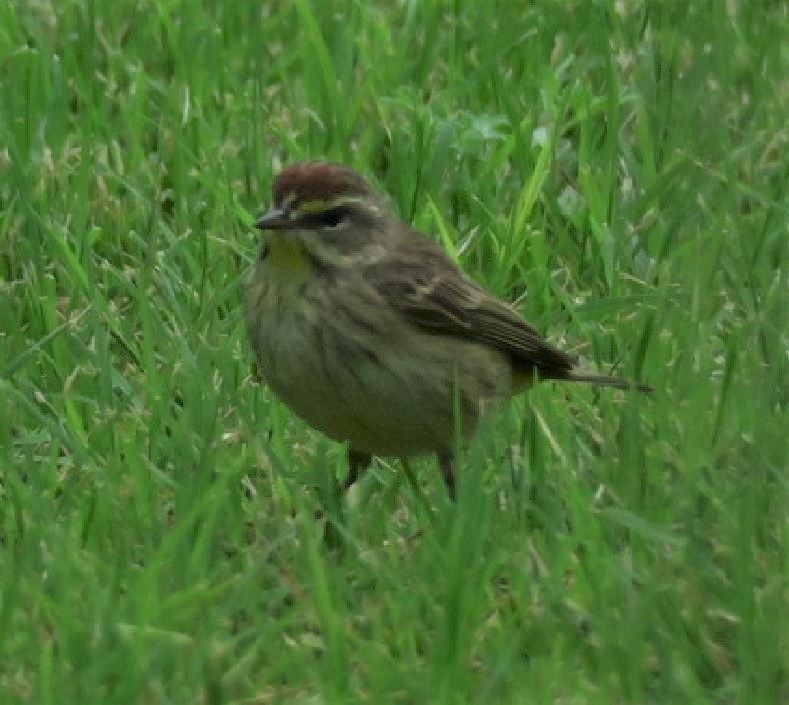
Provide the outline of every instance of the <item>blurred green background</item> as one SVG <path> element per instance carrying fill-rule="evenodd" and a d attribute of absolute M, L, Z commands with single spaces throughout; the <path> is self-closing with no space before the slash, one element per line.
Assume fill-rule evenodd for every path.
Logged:
<path fill-rule="evenodd" d="M 1 703 L 780 703 L 789 701 L 787 402 L 789 307 L 789 12 L 785 3 L 761 1 L 361 1 L 11 0 L 0 7 L 0 694 Z M 467 451 L 460 502 L 450 507 L 433 461 L 418 462 L 413 486 L 395 461 L 380 460 L 343 507 L 337 506 L 332 477 L 344 473 L 343 449 L 309 430 L 258 384 L 240 316 L 240 291 L 257 244 L 251 217 L 266 205 L 272 176 L 284 164 L 307 158 L 342 160 L 374 180 L 403 218 L 435 236 L 476 280 L 517 305 L 534 325 L 589 364 L 647 380 L 659 389 L 653 397 L 545 384 L 498 415 Z M 340 518 L 344 548 L 324 545 L 321 513 Z"/>

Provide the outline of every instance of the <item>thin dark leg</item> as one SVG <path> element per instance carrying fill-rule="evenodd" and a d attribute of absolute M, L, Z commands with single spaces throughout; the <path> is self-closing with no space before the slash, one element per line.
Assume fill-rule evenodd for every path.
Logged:
<path fill-rule="evenodd" d="M 453 502 L 456 498 L 456 484 L 455 479 L 453 454 L 448 451 L 438 452 L 438 460 L 441 474 L 447 488 L 448 493 Z"/>
<path fill-rule="evenodd" d="M 346 479 L 342 485 L 342 490 L 347 491 L 359 478 L 371 463 L 372 458 L 371 454 L 361 453 L 349 448 L 347 454 L 349 471 Z"/>
<path fill-rule="evenodd" d="M 332 498 L 327 507 L 326 522 L 324 526 L 324 541 L 328 547 L 336 549 L 340 548 L 344 545 L 343 530 L 344 523 L 343 496 L 358 479 L 370 463 L 372 459 L 371 455 L 357 452 L 349 448 L 347 453 L 348 465 L 348 475 L 339 487 L 338 494 Z"/>

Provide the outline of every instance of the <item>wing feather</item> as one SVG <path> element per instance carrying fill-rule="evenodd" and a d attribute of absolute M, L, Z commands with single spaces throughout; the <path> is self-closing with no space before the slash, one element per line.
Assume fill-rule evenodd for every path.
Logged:
<path fill-rule="evenodd" d="M 410 233 L 393 253 L 366 269 L 366 277 L 388 304 L 400 310 L 414 326 L 439 334 L 456 336 L 487 344 L 511 355 L 514 364 L 530 372 L 536 371 L 543 378 L 567 378 L 577 364 L 572 357 L 552 346 L 508 305 L 489 294 L 468 278 L 444 253 L 438 246 L 417 233 Z"/>

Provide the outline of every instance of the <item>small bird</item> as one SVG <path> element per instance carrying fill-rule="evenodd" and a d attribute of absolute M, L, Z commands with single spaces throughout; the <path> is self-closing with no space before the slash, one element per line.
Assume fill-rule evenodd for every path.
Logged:
<path fill-rule="evenodd" d="M 375 455 L 401 458 L 435 453 L 450 496 L 455 496 L 453 453 L 458 427 L 465 438 L 471 435 L 483 413 L 539 380 L 559 380 L 649 391 L 649 387 L 579 369 L 574 358 L 551 345 L 510 307 L 469 279 L 438 245 L 394 216 L 385 202 L 361 176 L 344 165 L 310 161 L 287 166 L 274 180 L 271 207 L 254 225 L 265 233 L 255 268 L 245 290 L 244 319 L 258 359 L 260 377 L 282 401 L 309 424 L 331 438 L 347 444 L 349 470 L 344 486 L 351 487 Z"/>

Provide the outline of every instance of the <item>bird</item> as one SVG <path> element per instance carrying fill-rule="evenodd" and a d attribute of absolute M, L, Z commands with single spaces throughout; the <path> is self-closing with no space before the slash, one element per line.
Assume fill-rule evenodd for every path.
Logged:
<path fill-rule="evenodd" d="M 398 218 L 385 200 L 359 173 L 342 164 L 311 160 L 286 166 L 273 181 L 270 209 L 255 220 L 254 226 L 263 232 L 258 256 L 245 287 L 243 305 L 246 328 L 257 357 L 259 377 L 294 413 L 328 437 L 347 445 L 348 473 L 343 485 L 346 490 L 357 481 L 374 456 L 407 458 L 434 454 L 450 497 L 456 496 L 455 451 L 457 437 L 470 438 L 484 415 L 540 380 L 582 383 L 648 392 L 652 387 L 582 369 L 574 357 L 551 344 L 510 306 L 470 279 L 436 242 Z"/>

